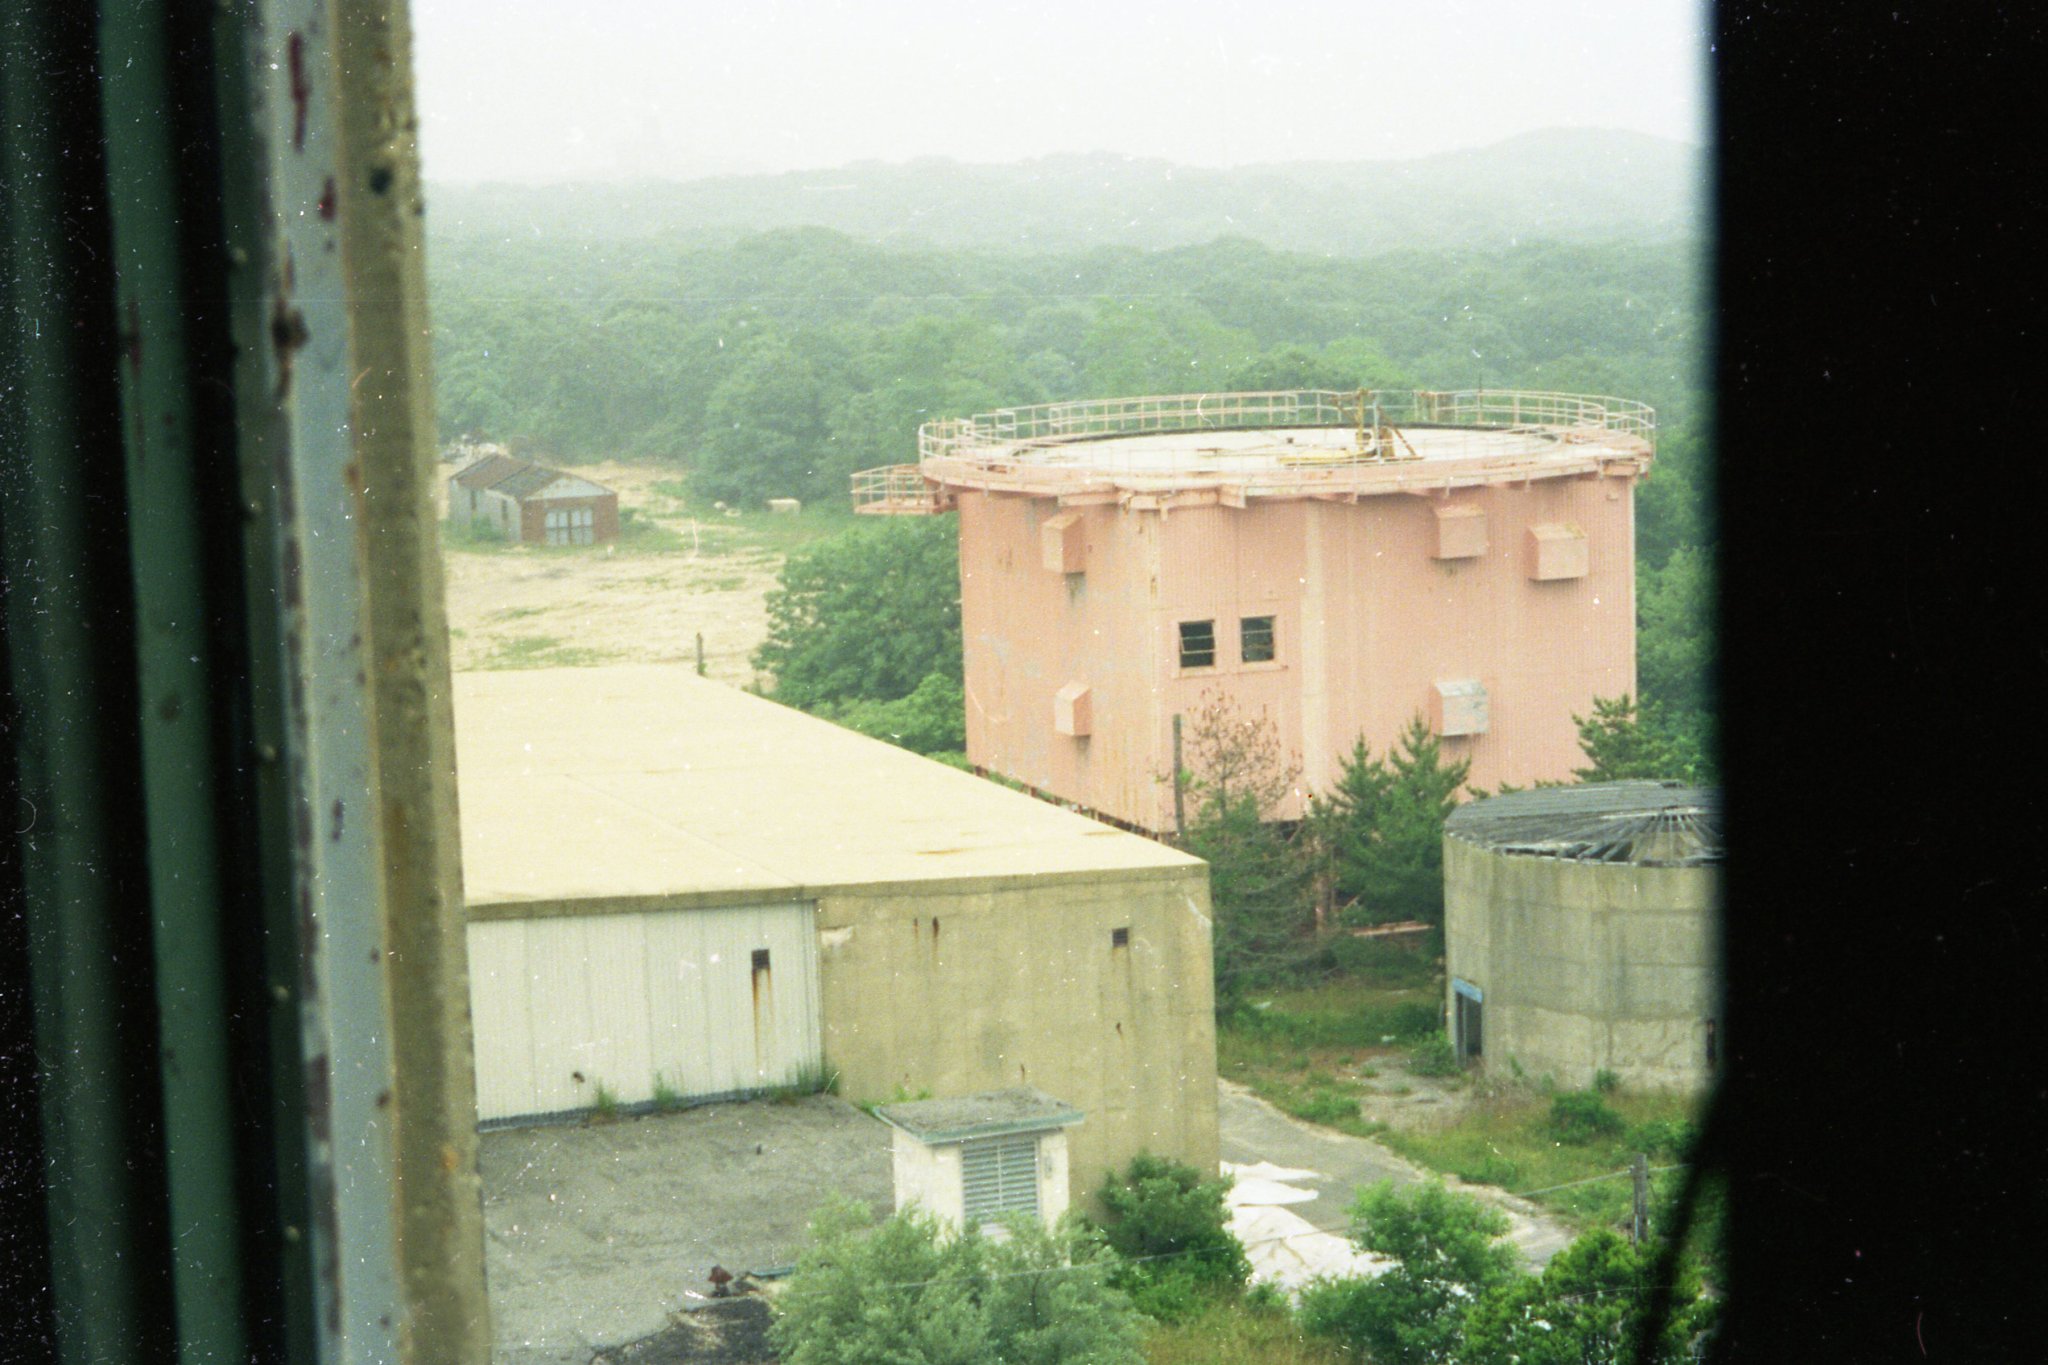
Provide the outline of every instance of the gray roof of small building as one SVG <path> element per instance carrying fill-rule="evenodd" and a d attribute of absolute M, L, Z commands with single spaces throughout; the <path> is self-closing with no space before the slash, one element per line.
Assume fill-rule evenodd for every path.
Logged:
<path fill-rule="evenodd" d="M 501 482 L 534 467 L 530 462 L 505 454 L 492 454 L 467 466 L 453 476 L 456 482 L 465 488 L 481 491 L 493 488 Z"/>
<path fill-rule="evenodd" d="M 1482 799 L 1460 807 L 1445 820 L 1445 835 L 1504 854 L 1652 866 L 1719 863 L 1723 855 L 1720 790 L 1666 782 L 1626 781 L 1528 790 Z"/>
<path fill-rule="evenodd" d="M 875 1115 L 926 1144 L 940 1144 L 994 1136 L 1043 1131 L 1082 1122 L 1083 1113 L 1032 1087 L 1019 1087 L 952 1098 L 904 1102 L 876 1107 Z"/>
<path fill-rule="evenodd" d="M 462 487 L 496 492 L 522 501 L 564 477 L 574 477 L 605 494 L 613 491 L 579 476 L 567 476 L 560 470 L 508 455 L 492 455 L 479 460 L 456 473 L 453 477 Z"/>

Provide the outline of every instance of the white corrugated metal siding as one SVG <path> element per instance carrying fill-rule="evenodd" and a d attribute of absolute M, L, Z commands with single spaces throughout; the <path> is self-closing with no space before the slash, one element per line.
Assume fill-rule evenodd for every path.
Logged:
<path fill-rule="evenodd" d="M 719 1096 L 790 1084 L 822 1064 L 814 906 L 804 903 L 478 922 L 468 926 L 479 1119 L 483 1122 L 580 1110 L 595 1103 L 598 1085 L 623 1105 L 652 1099 L 658 1079 L 683 1097 Z"/>

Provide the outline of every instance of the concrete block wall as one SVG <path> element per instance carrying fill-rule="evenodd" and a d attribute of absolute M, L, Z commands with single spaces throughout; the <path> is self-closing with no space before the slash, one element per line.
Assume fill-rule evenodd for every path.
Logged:
<path fill-rule="evenodd" d="M 1613 1070 L 1629 1084 L 1646 1088 L 1691 1089 L 1705 1082 L 1707 1021 L 1719 1018 L 1719 870 L 1715 867 L 1655 867 L 1497 853 L 1456 838 L 1445 839 L 1446 972 L 1483 990 L 1484 1067 L 1505 1070 L 1511 1060 L 1530 1076 L 1552 1075 L 1563 1086 L 1587 1086 L 1599 1069 Z"/>
<path fill-rule="evenodd" d="M 909 1096 L 947 1097 L 1021 1085 L 1033 1086 L 1083 1111 L 1086 1119 L 1069 1133 L 1073 1199 L 1085 1206 L 1108 1173 L 1144 1150 L 1214 1171 L 1218 1160 L 1211 946 L 1206 867 L 981 880 L 973 885 L 910 883 L 822 892 L 818 901 L 825 1064 L 849 1101 L 884 1103 Z"/>

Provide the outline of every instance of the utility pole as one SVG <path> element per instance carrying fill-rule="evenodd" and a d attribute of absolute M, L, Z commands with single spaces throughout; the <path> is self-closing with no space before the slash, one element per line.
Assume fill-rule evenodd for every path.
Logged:
<path fill-rule="evenodd" d="M 1172 717 L 1172 749 L 1174 812 L 1176 836 L 1182 839 L 1185 835 L 1184 788 L 1184 772 L 1182 760 L 1182 716 L 1177 713 Z"/>
<path fill-rule="evenodd" d="M 1632 1158 L 1630 1170 L 1632 1182 L 1632 1206 L 1631 1245 L 1639 1245 L 1648 1232 L 1648 1219 L 1647 1156 L 1639 1152 Z"/>

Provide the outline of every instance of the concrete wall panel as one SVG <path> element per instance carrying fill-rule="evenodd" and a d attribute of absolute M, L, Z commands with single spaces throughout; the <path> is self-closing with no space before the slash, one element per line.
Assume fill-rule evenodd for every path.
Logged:
<path fill-rule="evenodd" d="M 1213 1016 L 1205 873 L 1199 869 L 1167 876 L 1031 883 L 966 893 L 829 894 L 820 900 L 826 1063 L 841 1076 L 841 1093 L 851 1099 L 884 1102 L 901 1094 L 955 1095 L 1025 1084 L 1081 1109 L 1087 1118 L 1069 1133 L 1075 1198 L 1091 1197 L 1106 1172 L 1146 1149 L 1213 1170 L 1217 1159 Z M 1130 928 L 1129 945 L 1115 946 L 1113 931 Z"/>

